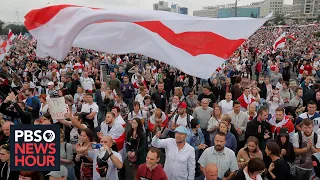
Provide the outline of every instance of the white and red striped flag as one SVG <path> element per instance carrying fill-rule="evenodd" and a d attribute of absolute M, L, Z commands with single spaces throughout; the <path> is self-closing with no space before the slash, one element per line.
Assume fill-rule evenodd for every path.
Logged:
<path fill-rule="evenodd" d="M 3 60 L 11 48 L 12 45 L 11 44 L 9 40 L 5 41 L 3 41 L 0 45 L 0 62 Z"/>
<path fill-rule="evenodd" d="M 283 48 L 285 47 L 286 37 L 286 32 L 285 32 L 280 36 L 279 36 L 273 45 L 273 53 L 275 53 L 278 48 Z"/>
<path fill-rule="evenodd" d="M 289 35 L 288 38 L 292 40 L 292 41 L 296 41 L 297 40 L 297 36 L 296 38 L 295 33 L 293 33 Z"/>
<path fill-rule="evenodd" d="M 71 47 L 78 47 L 116 54 L 135 53 L 142 54 L 149 57 L 171 65 L 179 69 L 188 74 L 202 78 L 209 78 L 213 71 L 232 55 L 235 50 L 270 18 L 237 18 L 219 19 L 189 16 L 168 12 L 161 11 L 141 10 L 128 10 L 122 11 L 83 7 L 72 5 L 56 5 L 30 11 L 25 17 L 25 26 L 29 31 L 37 40 L 37 56 L 42 57 L 50 56 L 59 60 L 63 60 L 67 55 Z"/>
<path fill-rule="evenodd" d="M 8 38 L 8 39 L 11 43 L 13 41 L 16 36 L 14 34 L 9 27 Z"/>
<path fill-rule="evenodd" d="M 21 31 L 17 39 L 18 40 L 22 40 L 22 34 Z"/>

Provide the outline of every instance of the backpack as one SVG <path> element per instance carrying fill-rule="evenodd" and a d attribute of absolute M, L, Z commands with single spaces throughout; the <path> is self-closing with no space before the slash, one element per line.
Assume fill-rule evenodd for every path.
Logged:
<path fill-rule="evenodd" d="M 190 119 L 190 115 L 188 113 L 187 115 L 187 126 L 191 129 Z M 175 117 L 175 124 L 176 124 L 179 117 L 178 113 Z"/>
<path fill-rule="evenodd" d="M 302 135 L 301 131 L 298 132 L 299 142 L 299 148 L 302 148 Z M 315 133 L 312 135 L 314 136 L 313 141 L 314 139 L 314 145 L 316 145 L 318 141 L 318 135 L 319 134 Z"/>
<path fill-rule="evenodd" d="M 132 119 L 133 117 L 133 111 L 130 112 Z M 143 114 L 141 109 L 140 112 L 143 118 Z"/>

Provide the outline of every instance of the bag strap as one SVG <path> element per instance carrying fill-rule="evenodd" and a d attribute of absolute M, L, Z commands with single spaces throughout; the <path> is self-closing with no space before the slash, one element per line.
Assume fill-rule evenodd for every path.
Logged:
<path fill-rule="evenodd" d="M 299 148 L 302 148 L 302 135 L 301 131 L 298 132 L 299 144 Z"/>
<path fill-rule="evenodd" d="M 318 141 L 318 134 L 316 133 L 314 133 L 314 145 L 315 147 Z"/>
<path fill-rule="evenodd" d="M 175 124 L 176 124 L 179 117 L 178 113 L 177 115 L 176 113 L 175 120 Z"/>
<path fill-rule="evenodd" d="M 187 125 L 190 129 L 191 127 L 190 120 L 190 116 L 191 115 L 187 114 Z"/>

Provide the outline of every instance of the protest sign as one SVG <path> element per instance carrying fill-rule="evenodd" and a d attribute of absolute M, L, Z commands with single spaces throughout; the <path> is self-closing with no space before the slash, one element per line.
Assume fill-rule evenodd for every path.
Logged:
<path fill-rule="evenodd" d="M 52 98 L 48 99 L 49 108 L 52 119 L 64 119 L 65 112 L 66 114 L 67 112 L 67 111 L 64 97 L 60 97 L 58 98 Z"/>

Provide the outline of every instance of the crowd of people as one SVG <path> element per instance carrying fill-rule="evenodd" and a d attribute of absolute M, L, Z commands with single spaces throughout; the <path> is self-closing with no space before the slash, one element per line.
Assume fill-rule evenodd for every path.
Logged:
<path fill-rule="evenodd" d="M 137 180 L 143 179 L 158 180 L 245 180 L 259 180 L 320 179 L 320 85 L 317 81 L 320 76 L 319 38 L 314 34 L 319 30 L 318 26 L 290 27 L 284 28 L 262 27 L 247 41 L 208 79 L 200 79 L 186 74 L 176 68 L 139 54 L 114 55 L 74 47 L 61 63 L 51 58 L 40 59 L 36 57 L 35 42 L 30 39 L 14 40 L 10 51 L 0 63 L 0 118 L 1 122 L 0 145 L 0 180 L 36 180 L 40 179 L 61 180 L 94 180 L 101 179 L 116 180 L 120 179 Z M 61 166 L 60 171 L 44 172 L 23 171 L 19 172 L 10 171 L 10 126 L 20 124 L 48 125 L 57 123 L 60 127 L 60 146 Z M 66 107 L 65 119 L 55 119 L 51 117 L 48 100 L 64 96 Z M 288 38 L 285 47 L 272 54 L 272 45 L 283 30 L 296 38 Z M 96 149 L 104 149 L 106 153 L 95 158 L 91 152 L 101 152 Z"/>

